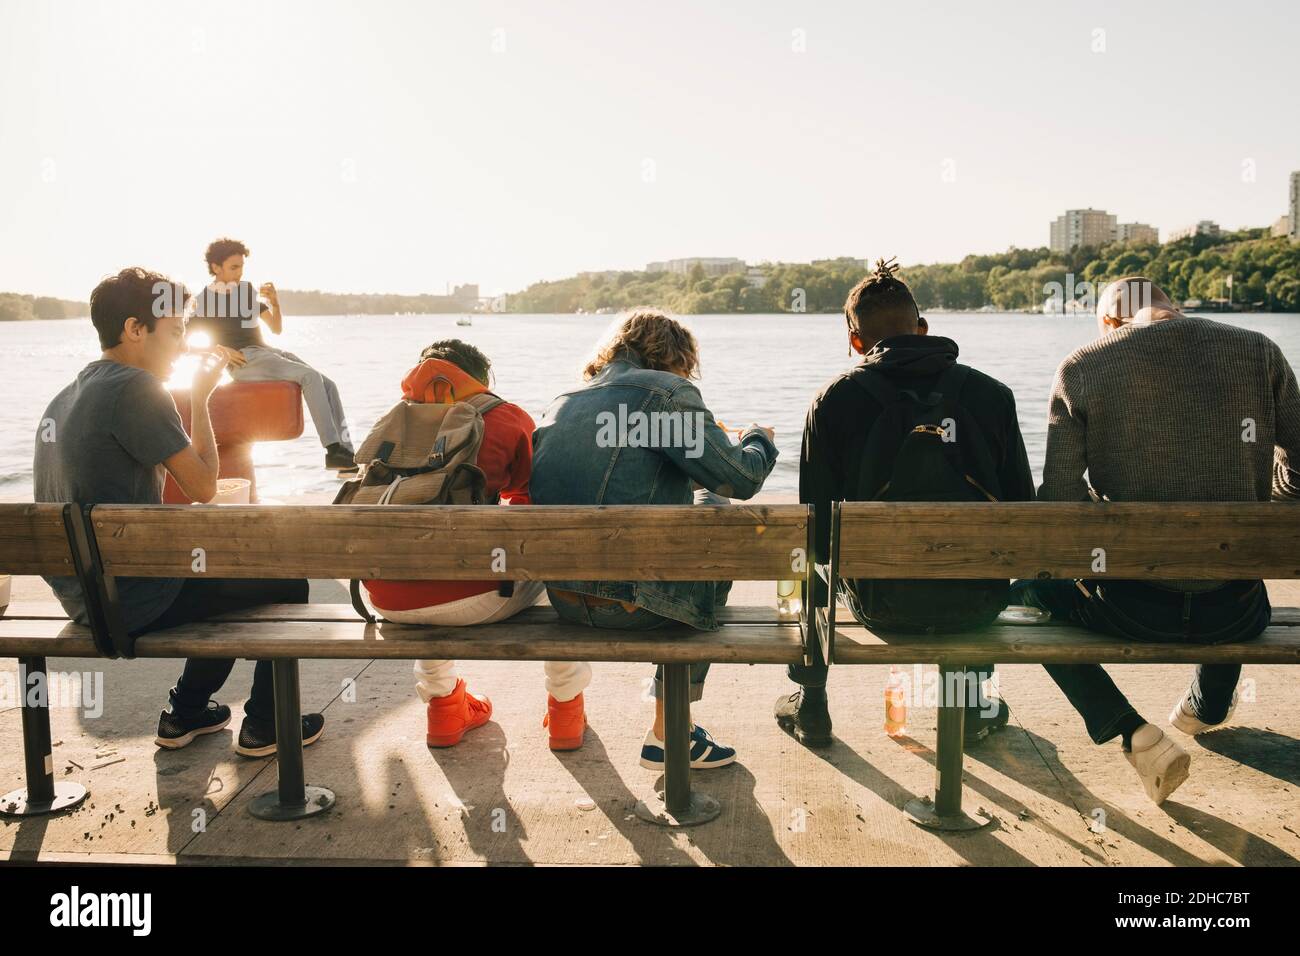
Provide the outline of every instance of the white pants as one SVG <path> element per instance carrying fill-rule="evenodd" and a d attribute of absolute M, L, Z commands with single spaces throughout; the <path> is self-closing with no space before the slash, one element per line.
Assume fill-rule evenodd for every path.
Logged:
<path fill-rule="evenodd" d="M 389 611 L 375 606 L 384 618 L 395 623 L 437 626 L 468 626 L 493 623 L 509 618 L 536 603 L 546 588 L 543 582 L 515 582 L 514 595 L 506 599 L 494 591 L 430 607 L 403 611 Z M 544 662 L 546 691 L 559 702 L 572 700 L 590 684 L 591 668 L 587 662 Z M 423 701 L 445 696 L 454 691 L 457 681 L 455 662 L 448 660 L 415 660 L 414 665 L 417 692 Z"/>

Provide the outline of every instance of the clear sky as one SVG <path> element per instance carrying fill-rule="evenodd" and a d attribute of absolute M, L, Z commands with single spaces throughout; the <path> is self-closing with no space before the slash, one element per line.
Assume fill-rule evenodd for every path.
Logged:
<path fill-rule="evenodd" d="M 89 2 L 5 0 L 0 5 L 0 289 L 84 299 L 101 275 L 138 263 L 199 282 L 206 241 L 226 233 L 250 244 L 249 278 L 287 288 L 406 293 L 443 291 L 447 283 L 478 282 L 484 294 L 516 290 L 533 281 L 692 255 L 797 261 L 841 255 L 926 262 L 1047 243 L 1049 221 L 1066 208 L 1093 206 L 1168 230 L 1207 217 L 1229 228 L 1270 224 L 1286 210 L 1287 175 L 1300 167 L 1300 8 L 1293 2 L 994 3 L 848 2 L 450 2 L 375 0 Z"/>

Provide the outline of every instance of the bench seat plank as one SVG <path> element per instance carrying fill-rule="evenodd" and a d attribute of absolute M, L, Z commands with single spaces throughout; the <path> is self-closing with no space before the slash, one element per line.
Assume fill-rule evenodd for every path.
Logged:
<path fill-rule="evenodd" d="M 65 618 L 61 620 L 41 619 L 37 620 L 9 619 L 0 620 L 0 658 L 39 656 L 52 657 L 101 657 L 95 645 L 90 629 L 72 624 Z"/>
<path fill-rule="evenodd" d="M 286 604 L 282 605 L 265 605 L 215 616 L 209 620 L 219 621 L 360 621 L 359 617 L 350 604 Z M 756 606 L 750 607 L 721 607 L 714 613 L 721 624 L 779 624 L 775 607 Z M 560 619 L 549 603 L 544 602 L 520 612 L 508 620 L 517 624 L 558 623 Z"/>
<path fill-rule="evenodd" d="M 891 634 L 884 638 L 859 625 L 837 626 L 833 664 L 934 663 L 957 665 L 1032 663 L 1300 663 L 1300 626 L 1274 623 L 1256 640 L 1230 644 L 1210 645 L 1140 643 L 1094 634 L 1079 628 L 1048 625 L 1026 626 L 1003 625 L 944 638 Z M 1297 609 L 1286 609 L 1293 620 Z"/>
<path fill-rule="evenodd" d="M 350 604 L 311 603 L 307 604 L 271 604 L 258 606 L 215 616 L 209 619 L 216 621 L 359 621 L 359 617 Z M 721 624 L 779 624 L 775 606 L 725 606 L 716 610 L 715 614 Z M 57 602 L 24 601 L 12 603 L 4 615 L 4 619 L 66 619 L 66 614 Z M 557 615 L 544 598 L 541 603 L 510 619 L 518 622 L 557 621 Z"/>
<path fill-rule="evenodd" d="M 703 632 L 684 627 L 641 632 L 603 630 L 558 622 L 552 619 L 543 623 L 521 624 L 516 621 L 470 627 L 419 627 L 388 624 L 368 626 L 361 621 L 316 621 L 262 622 L 202 622 L 142 636 L 136 642 L 137 657 L 203 657 L 359 659 L 572 660 L 672 663 L 729 662 L 786 664 L 803 661 L 800 631 L 796 625 L 752 625 L 725 627 L 715 632 Z M 94 649 L 88 629 L 54 619 L 0 620 L 0 655 L 93 656 Z"/>

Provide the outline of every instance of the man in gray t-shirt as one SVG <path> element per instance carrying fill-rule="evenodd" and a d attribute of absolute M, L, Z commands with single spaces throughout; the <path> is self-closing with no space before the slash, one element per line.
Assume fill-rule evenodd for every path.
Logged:
<path fill-rule="evenodd" d="M 185 434 L 175 403 L 163 386 L 186 347 L 184 311 L 189 295 L 182 285 L 137 267 L 104 279 L 91 295 L 91 317 L 104 352 L 49 404 L 37 430 L 34 461 L 35 501 L 81 504 L 161 504 L 165 477 L 169 472 L 191 501 L 207 501 L 215 496 L 219 463 L 207 402 L 224 370 L 227 358 L 217 353 L 204 354 L 191 386 L 192 437 Z M 134 634 L 171 627 L 259 604 L 306 602 L 309 588 L 305 580 L 225 580 L 193 578 L 119 578 L 116 585 L 124 626 Z M 199 735 L 217 732 L 229 724 L 231 709 L 212 700 L 234 667 L 232 659 L 190 658 L 170 695 L 170 708 L 160 716 L 156 745 L 172 749 L 185 746 Z M 247 756 L 268 756 L 276 752 L 271 662 L 258 660 L 236 751 Z M 84 595 L 77 578 L 46 578 L 65 610 L 78 624 L 88 624 Z M 315 742 L 324 728 L 321 714 L 303 716 L 303 743 Z"/>
<path fill-rule="evenodd" d="M 161 381 L 149 370 L 102 359 L 91 362 L 56 396 L 45 411 L 37 434 L 34 463 L 36 502 L 76 502 L 82 504 L 161 504 L 166 460 L 191 447 L 174 402 Z M 173 603 L 182 588 L 182 578 L 120 578 L 116 583 L 125 627 L 131 632 L 154 622 Z M 46 577 L 67 614 L 80 625 L 88 623 L 82 588 L 75 577 Z"/>

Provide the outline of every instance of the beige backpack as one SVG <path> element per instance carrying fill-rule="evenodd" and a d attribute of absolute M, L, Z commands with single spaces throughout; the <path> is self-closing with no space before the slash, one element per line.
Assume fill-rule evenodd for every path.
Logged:
<path fill-rule="evenodd" d="M 485 431 L 484 414 L 504 401 L 489 391 L 448 403 L 420 403 L 402 400 L 378 421 L 354 455 L 360 469 L 358 477 L 343 484 L 333 502 L 337 504 L 404 505 L 455 504 L 467 505 L 496 504 L 497 495 L 487 495 L 485 474 L 476 462 Z M 361 600 L 359 580 L 351 581 L 352 604 L 365 619 L 375 620 Z"/>

